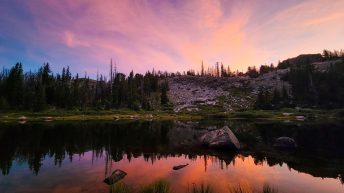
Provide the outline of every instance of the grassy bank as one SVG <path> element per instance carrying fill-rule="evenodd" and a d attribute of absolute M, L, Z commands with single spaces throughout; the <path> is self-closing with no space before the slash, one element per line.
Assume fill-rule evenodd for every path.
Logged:
<path fill-rule="evenodd" d="M 142 193 L 174 193 L 173 189 L 171 187 L 169 182 L 165 180 L 160 179 L 150 184 L 142 186 L 138 191 L 133 191 L 133 189 L 129 186 L 122 182 L 120 182 L 110 186 L 110 193 L 131 193 L 135 192 Z M 245 185 L 239 184 L 235 186 L 228 186 L 228 191 L 225 193 L 277 193 L 278 191 L 277 189 L 267 184 L 264 185 L 261 190 L 255 191 L 248 185 Z M 201 183 L 203 184 L 196 185 L 198 184 L 193 184 L 191 188 L 189 188 L 184 191 L 186 193 L 217 193 L 214 189 L 212 185 Z"/>
<path fill-rule="evenodd" d="M 100 120 L 98 121 L 121 120 L 195 120 L 203 118 L 199 115 L 189 114 L 184 113 L 180 114 L 164 111 L 134 111 L 126 109 L 122 109 L 118 110 L 90 110 L 82 111 L 60 110 L 52 110 L 40 112 L 22 111 L 0 112 L 0 122 L 5 122 L 28 121 L 79 121 L 88 120 L 93 121 Z"/>
<path fill-rule="evenodd" d="M 70 121 L 97 120 L 101 121 L 118 120 L 189 120 L 212 119 L 249 119 L 251 120 L 260 119 L 276 121 L 302 121 L 304 116 L 304 121 L 310 120 L 329 119 L 343 119 L 344 115 L 344 109 L 328 110 L 304 109 L 292 109 L 270 110 L 250 110 L 239 112 L 225 112 L 204 110 L 196 112 L 190 112 L 176 113 L 172 111 L 134 111 L 126 109 L 121 109 L 119 110 L 88 110 L 84 111 L 70 110 L 49 110 L 41 112 L 23 111 L 18 111 L 0 112 L 0 122 L 34 121 Z"/>

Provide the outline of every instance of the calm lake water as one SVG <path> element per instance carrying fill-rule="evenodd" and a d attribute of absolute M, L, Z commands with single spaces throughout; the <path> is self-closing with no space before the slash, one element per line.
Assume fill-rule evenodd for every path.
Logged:
<path fill-rule="evenodd" d="M 109 186 L 102 181 L 114 170 L 119 168 L 129 174 L 122 180 L 135 190 L 158 179 L 165 179 L 169 181 L 174 192 L 187 192 L 193 185 L 202 183 L 211 184 L 217 192 L 228 192 L 229 187 L 239 185 L 249 186 L 255 190 L 260 190 L 263 185 L 268 183 L 283 193 L 309 192 L 316 193 L 344 193 L 343 181 L 344 171 L 344 123 L 309 123 L 305 122 L 291 123 L 276 123 L 237 121 L 203 121 L 198 123 L 194 122 L 61 122 L 14 124 L 0 124 L 0 193 L 6 193 L 23 192 L 42 193 L 52 192 L 56 193 L 63 192 L 77 193 L 82 192 L 109 192 Z M 217 151 L 189 146 L 201 130 L 228 125 L 237 136 L 243 147 L 239 152 Z M 294 138 L 300 147 L 294 152 L 284 152 L 276 150 L 272 146 L 275 139 L 281 136 L 288 136 Z M 171 167 L 186 163 L 190 164 L 183 169 L 175 171 Z"/>

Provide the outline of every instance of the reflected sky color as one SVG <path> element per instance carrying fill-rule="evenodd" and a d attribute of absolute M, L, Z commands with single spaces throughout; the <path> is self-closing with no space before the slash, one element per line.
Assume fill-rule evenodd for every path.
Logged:
<path fill-rule="evenodd" d="M 30 1 L 14 0 L 1 0 L 0 5 L 0 67 L 8 67 L 19 61 L 24 63 L 26 69 L 35 69 L 44 62 L 50 62 L 54 71 L 60 70 L 62 66 L 70 66 L 73 72 L 94 74 L 98 71 L 107 74 L 111 57 L 116 62 L 119 70 L 128 73 L 132 68 L 137 72 L 143 72 L 152 68 L 171 71 L 182 71 L 192 68 L 199 71 L 202 59 L 206 65 L 212 66 L 218 61 L 230 66 L 232 70 L 244 70 L 250 65 L 257 65 L 274 62 L 303 53 L 320 53 L 324 48 L 331 49 L 341 49 L 344 44 L 344 14 L 343 10 L 344 0 L 329 1 L 325 0 L 287 0 L 283 1 L 263 0 L 168 0 L 164 1 L 156 0 L 128 0 L 124 1 L 102 0 L 98 1 L 90 0 L 34 0 Z"/>
<path fill-rule="evenodd" d="M 278 188 L 279 192 L 297 193 L 301 190 L 307 190 L 307 192 L 318 193 L 324 192 L 339 193 L 344 191 L 344 185 L 337 179 L 314 177 L 308 174 L 298 172 L 289 168 L 286 164 L 270 167 L 265 161 L 259 164 L 254 163 L 254 159 L 250 156 L 249 157 L 238 155 L 229 165 L 221 164 L 217 158 L 210 156 L 206 159 L 202 156 L 190 160 L 186 156 L 163 158 L 151 162 L 146 160 L 141 156 L 130 160 L 126 159 L 116 162 L 108 163 L 108 170 L 112 171 L 119 168 L 127 172 L 129 174 L 124 178 L 124 182 L 137 190 L 143 185 L 148 184 L 157 179 L 165 179 L 170 182 L 174 192 L 186 192 L 194 183 L 199 184 L 204 183 L 213 185 L 214 189 L 218 192 L 228 192 L 228 187 L 239 184 L 249 187 L 254 190 L 259 190 L 266 182 Z M 36 176 L 29 170 L 26 164 L 21 164 L 15 163 L 12 172 L 7 176 L 0 176 L 0 185 L 2 188 L 2 192 L 52 192 L 56 193 L 65 192 L 75 193 L 86 192 L 108 192 L 108 187 L 103 181 L 105 174 L 105 162 L 104 157 L 96 158 L 92 161 L 92 152 L 86 152 L 83 156 L 73 155 L 73 163 L 66 158 L 60 167 L 54 164 L 53 158 L 44 159 L 40 173 Z M 178 171 L 171 170 L 174 165 L 189 163 L 190 165 Z M 205 162 L 207 162 L 207 168 L 205 171 Z"/>

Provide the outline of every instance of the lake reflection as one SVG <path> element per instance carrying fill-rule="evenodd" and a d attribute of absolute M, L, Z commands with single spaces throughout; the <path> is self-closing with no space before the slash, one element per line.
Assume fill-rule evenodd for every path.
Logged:
<path fill-rule="evenodd" d="M 338 146 L 343 145 L 343 130 L 341 125 L 332 125 L 323 129 L 324 125 L 316 127 L 294 125 L 262 124 L 239 122 L 186 123 L 176 122 L 121 122 L 117 123 L 105 122 L 100 123 L 88 122 L 84 123 L 39 123 L 20 125 L 3 125 L 0 130 L 0 166 L 2 174 L 0 178 L 0 192 L 109 192 L 108 186 L 102 180 L 115 169 L 120 169 L 125 171 L 129 174 L 124 178 L 124 182 L 136 189 L 159 178 L 170 180 L 174 192 L 186 192 L 193 184 L 208 183 L 213 185 L 217 192 L 227 192 L 229 185 L 246 184 L 257 190 L 261 188 L 265 182 L 278 188 L 279 192 L 344 192 L 344 187 L 340 178 L 343 173 L 343 155 Z M 243 150 L 237 153 L 211 151 L 204 149 L 194 149 L 184 145 L 201 129 L 221 125 L 229 125 L 244 146 Z M 284 135 L 294 137 L 300 145 L 300 149 L 296 152 L 279 152 L 271 149 L 271 143 L 276 137 Z M 187 163 L 191 165 L 177 171 L 172 170 L 173 166 Z M 311 135 L 313 142 L 305 143 Z M 331 139 L 328 143 L 319 140 Z"/>

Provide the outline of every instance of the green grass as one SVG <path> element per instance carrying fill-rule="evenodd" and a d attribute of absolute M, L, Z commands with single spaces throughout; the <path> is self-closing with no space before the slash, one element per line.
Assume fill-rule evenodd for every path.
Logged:
<path fill-rule="evenodd" d="M 131 193 L 133 192 L 126 184 L 122 182 L 119 182 L 115 184 L 110 186 L 110 193 Z"/>
<path fill-rule="evenodd" d="M 172 192 L 170 186 L 169 182 L 168 182 L 165 180 L 164 180 L 161 179 L 156 181 L 151 184 L 143 186 L 141 189 L 140 193 L 170 193 Z"/>
<path fill-rule="evenodd" d="M 169 182 L 163 179 L 160 179 L 155 181 L 150 184 L 142 186 L 138 191 L 133 191 L 133 189 L 122 182 L 119 182 L 115 184 L 110 186 L 110 193 L 135 193 L 133 192 L 142 193 L 173 193 Z M 253 191 L 249 185 L 238 184 L 238 185 L 230 187 L 229 188 L 227 193 L 278 193 L 278 190 L 268 184 L 264 184 L 261 191 Z M 199 185 L 194 184 L 191 190 L 184 191 L 187 193 L 216 193 L 214 190 L 212 185 L 202 183 Z"/>
<path fill-rule="evenodd" d="M 202 118 L 201 116 L 193 114 L 179 113 L 177 114 L 173 112 L 163 111 L 134 111 L 126 109 L 121 109 L 117 110 L 99 110 L 101 111 L 93 110 L 78 111 L 74 110 L 49 110 L 41 112 L 22 111 L 0 112 L 0 122 L 17 122 L 20 116 L 25 116 L 27 119 L 27 121 L 45 121 L 47 117 L 51 117 L 53 121 L 73 121 L 96 120 L 102 121 L 115 120 L 198 120 Z"/>
<path fill-rule="evenodd" d="M 213 189 L 210 185 L 206 185 L 202 183 L 202 184 L 198 186 L 196 185 L 193 186 L 191 192 L 192 193 L 215 193 Z"/>
<path fill-rule="evenodd" d="M 252 189 L 248 186 L 244 186 L 239 184 L 239 185 L 232 187 L 229 188 L 229 193 L 253 193 Z"/>
<path fill-rule="evenodd" d="M 239 184 L 239 185 L 232 187 L 229 188 L 229 193 L 254 193 L 256 192 L 255 191 L 251 189 L 248 185 L 243 185 Z M 268 184 L 264 184 L 263 188 L 262 186 L 262 191 L 259 191 L 255 193 L 278 193 L 278 190 Z"/>
<path fill-rule="evenodd" d="M 272 187 L 268 184 L 264 184 L 263 188 L 262 193 L 278 193 L 278 190 L 276 188 Z"/>
<path fill-rule="evenodd" d="M 128 109 L 100 110 L 86 110 L 82 111 L 76 110 L 70 110 L 52 109 L 41 112 L 23 111 L 18 111 L 0 112 L 0 122 L 18 122 L 18 118 L 22 116 L 27 117 L 27 121 L 46 121 L 47 117 L 52 117 L 52 121 L 74 121 L 97 120 L 101 121 L 118 120 L 200 120 L 208 118 L 219 119 L 247 119 L 251 120 L 260 119 L 276 121 L 280 121 L 289 120 L 294 121 L 296 116 L 302 115 L 306 117 L 306 121 L 309 120 L 343 119 L 344 109 L 325 110 L 313 109 L 292 109 L 270 110 L 250 110 L 239 112 L 223 112 L 222 107 L 214 106 L 202 106 L 199 112 L 190 112 L 176 113 L 172 111 L 135 111 Z M 285 116 L 281 114 L 284 112 L 293 113 L 289 116 Z"/>

